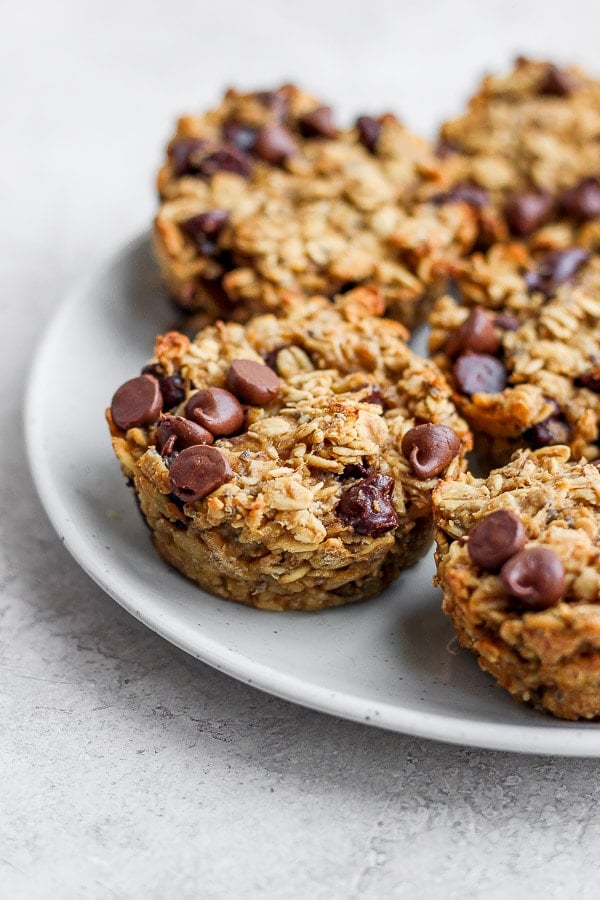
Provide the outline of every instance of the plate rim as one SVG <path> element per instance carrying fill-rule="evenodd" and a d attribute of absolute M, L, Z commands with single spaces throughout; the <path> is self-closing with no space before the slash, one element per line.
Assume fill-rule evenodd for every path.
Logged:
<path fill-rule="evenodd" d="M 347 692 L 337 691 L 309 682 L 251 658 L 243 651 L 227 648 L 201 631 L 195 634 L 195 647 L 185 636 L 185 629 L 174 629 L 169 618 L 162 621 L 145 614 L 133 597 L 128 585 L 117 587 L 94 555 L 84 552 L 87 542 L 70 518 L 57 486 L 52 483 L 49 466 L 33 456 L 34 450 L 43 436 L 42 417 L 36 408 L 37 387 L 44 374 L 50 349 L 80 297 L 148 241 L 148 231 L 144 230 L 123 243 L 89 274 L 76 281 L 53 312 L 35 347 L 25 387 L 23 417 L 27 463 L 38 496 L 49 520 L 64 546 L 77 563 L 95 583 L 124 609 L 151 630 L 189 655 L 234 678 L 267 693 L 316 711 L 411 736 L 482 749 L 557 756 L 600 757 L 600 727 L 594 723 L 569 723 L 558 721 L 552 726 L 485 722 L 406 708 L 385 701 L 373 702 Z"/>

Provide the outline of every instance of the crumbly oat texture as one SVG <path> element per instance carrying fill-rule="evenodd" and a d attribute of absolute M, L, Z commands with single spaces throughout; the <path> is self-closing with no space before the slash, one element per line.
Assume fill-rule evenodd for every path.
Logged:
<path fill-rule="evenodd" d="M 267 361 L 279 377 L 279 395 L 262 405 L 245 404 L 245 424 L 234 436 L 215 437 L 212 447 L 232 476 L 202 499 L 184 503 L 172 494 L 174 466 L 183 454 L 161 455 L 158 436 L 164 418 L 142 427 L 131 427 L 117 401 L 107 413 L 115 451 L 125 475 L 132 482 L 158 551 L 169 563 L 210 592 L 259 608 L 313 610 L 358 601 L 378 594 L 400 570 L 420 558 L 432 540 L 431 493 L 439 478 L 418 478 L 401 449 L 402 440 L 413 427 L 425 423 L 447 426 L 456 434 L 454 456 L 444 468 L 453 477 L 464 468 L 464 453 L 470 446 L 470 432 L 453 407 L 448 386 L 434 365 L 416 356 L 405 343 L 406 332 L 400 324 L 379 317 L 384 304 L 378 292 L 360 287 L 333 302 L 317 296 L 301 307 L 293 304 L 286 317 L 263 315 L 245 325 L 220 322 L 201 331 L 193 342 L 175 331 L 158 338 L 151 370 L 186 387 L 177 405 L 165 411 L 181 423 L 191 399 L 203 389 L 237 385 L 230 376 L 235 360 Z"/>
<path fill-rule="evenodd" d="M 495 223 L 488 229 L 495 241 L 513 235 L 526 237 L 541 232 L 541 239 L 571 245 L 597 246 L 600 240 L 600 80 L 594 79 L 576 67 L 559 68 L 551 63 L 519 58 L 508 75 L 489 75 L 484 79 L 463 115 L 443 124 L 440 133 L 440 146 L 453 173 L 454 183 L 475 185 L 487 192 L 487 201 L 496 211 Z M 490 235 L 483 234 L 483 242 L 489 242 Z"/>
<path fill-rule="evenodd" d="M 280 312 L 283 295 L 308 296 L 319 293 L 331 297 L 351 285 L 376 285 L 383 291 L 388 315 L 412 327 L 421 320 L 430 298 L 442 292 L 451 262 L 473 245 L 477 216 L 467 203 L 416 202 L 419 195 L 431 197 L 444 191 L 446 162 L 437 158 L 427 142 L 411 133 L 394 116 L 360 117 L 354 127 L 342 131 L 335 126 L 331 109 L 291 84 L 274 91 L 246 94 L 228 90 L 219 106 L 203 115 L 181 117 L 157 180 L 161 203 L 154 227 L 154 250 L 168 291 L 183 310 L 204 312 L 208 323 L 217 318 L 244 321 L 256 313 Z"/>
<path fill-rule="evenodd" d="M 597 259 L 582 278 L 582 286 L 564 285 L 549 299 L 541 294 L 528 295 L 520 275 L 514 277 L 508 302 L 505 296 L 498 305 L 486 295 L 478 295 L 479 302 L 462 304 L 447 295 L 437 302 L 431 316 L 430 346 L 432 358 L 447 376 L 454 390 L 453 400 L 474 431 L 476 443 L 489 454 L 492 463 L 503 464 L 517 448 L 535 448 L 555 444 L 569 444 L 575 458 L 595 459 L 599 456 L 600 386 L 600 305 L 597 291 L 590 290 L 591 281 L 600 279 Z M 461 373 L 460 366 L 472 367 L 478 363 L 468 340 L 455 353 L 456 336 L 467 320 L 471 321 L 475 311 L 487 321 L 496 341 L 482 356 L 500 368 L 500 382 L 474 392 Z M 508 285 L 509 277 L 506 273 L 506 280 L 496 282 L 500 290 Z"/>
<path fill-rule="evenodd" d="M 515 697 L 566 719 L 593 718 L 600 716 L 600 555 L 597 548 L 600 537 L 600 472 L 594 464 L 570 463 L 567 447 L 549 447 L 538 451 L 520 451 L 506 467 L 492 472 L 487 479 L 479 480 L 470 475 L 441 482 L 434 492 L 434 515 L 437 532 L 437 581 L 443 590 L 443 610 L 451 616 L 461 644 L 477 654 L 479 664 Z M 518 517 L 526 531 L 526 548 L 545 548 L 565 571 L 560 599 L 543 609 L 525 609 L 508 591 L 500 574 L 476 567 L 469 554 L 469 535 L 486 516 L 497 510 L 507 510 Z"/>

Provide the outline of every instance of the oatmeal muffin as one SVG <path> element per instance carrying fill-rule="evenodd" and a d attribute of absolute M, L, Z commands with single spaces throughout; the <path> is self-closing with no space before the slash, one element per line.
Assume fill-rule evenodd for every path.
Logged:
<path fill-rule="evenodd" d="M 304 297 L 319 293 L 331 297 L 356 285 L 376 285 L 384 294 L 388 315 L 412 327 L 422 318 L 429 298 L 441 292 L 451 263 L 474 243 L 477 215 L 466 202 L 438 202 L 448 186 L 444 179 L 446 163 L 436 157 L 428 143 L 410 132 L 392 115 L 359 117 L 351 129 L 340 130 L 330 107 L 290 84 L 276 90 L 249 94 L 228 90 L 219 106 L 205 114 L 181 117 L 157 179 L 161 205 L 154 226 L 154 247 L 165 285 L 177 304 L 187 311 L 203 310 L 208 324 L 216 318 L 243 321 L 256 314 L 280 311 L 284 293 Z M 421 193 L 427 202 L 417 202 Z"/>
<path fill-rule="evenodd" d="M 511 236 L 527 239 L 534 237 L 550 245 L 598 247 L 600 243 L 600 82 L 575 67 L 559 67 L 548 62 L 519 58 L 509 75 L 490 75 L 485 78 L 462 116 L 447 122 L 441 128 L 438 152 L 453 171 L 454 191 L 471 191 L 474 203 L 485 213 L 479 243 L 487 245 Z"/>
<path fill-rule="evenodd" d="M 115 452 L 134 488 L 157 549 L 167 562 L 212 593 L 259 608 L 316 610 L 373 597 L 425 552 L 432 538 L 431 493 L 442 473 L 455 477 L 464 467 L 464 452 L 470 448 L 470 432 L 454 409 L 447 384 L 435 366 L 413 354 L 405 342 L 406 332 L 400 324 L 380 317 L 384 301 L 375 289 L 358 288 L 333 302 L 320 296 L 291 306 L 287 316 L 263 315 L 246 324 L 220 322 L 202 329 L 193 342 L 176 331 L 157 338 L 154 358 L 141 373 L 117 389 L 107 414 Z"/>
<path fill-rule="evenodd" d="M 587 264 L 587 275 L 581 276 L 581 286 L 566 283 L 554 290 L 548 266 L 540 275 L 534 268 L 530 276 L 537 278 L 535 289 L 517 286 L 498 308 L 481 295 L 479 304 L 461 304 L 451 297 L 440 298 L 431 315 L 430 347 L 433 359 L 445 373 L 453 388 L 455 404 L 474 430 L 476 443 L 496 464 L 504 463 L 517 448 L 536 448 L 556 444 L 569 444 L 575 458 L 595 459 L 599 456 L 600 380 L 600 294 L 589 287 L 594 278 L 598 279 L 598 264 Z M 572 257 L 554 258 L 555 266 L 572 264 L 576 250 L 564 251 Z"/>
<path fill-rule="evenodd" d="M 437 542 L 437 583 L 443 588 L 443 610 L 451 616 L 460 644 L 476 653 L 480 665 L 516 698 L 566 719 L 600 717 L 600 471 L 594 463 L 569 463 L 569 448 L 558 446 L 518 452 L 507 467 L 492 472 L 486 480 L 464 475 L 458 480 L 443 480 L 434 491 L 433 503 Z"/>

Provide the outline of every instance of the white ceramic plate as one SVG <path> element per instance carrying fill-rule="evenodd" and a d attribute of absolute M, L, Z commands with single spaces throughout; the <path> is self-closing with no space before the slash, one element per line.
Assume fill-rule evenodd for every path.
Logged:
<path fill-rule="evenodd" d="M 152 353 L 154 335 L 172 326 L 175 318 L 161 291 L 146 236 L 135 240 L 104 270 L 64 301 L 41 344 L 30 379 L 26 407 L 27 445 L 33 477 L 49 517 L 70 552 L 95 581 L 133 615 L 175 645 L 216 668 L 271 693 L 322 711 L 413 735 L 489 748 L 572 755 L 600 756 L 600 725 L 563 723 L 517 704 L 478 668 L 474 658 L 456 645 L 449 622 L 441 612 L 439 593 L 430 586 L 433 567 L 430 557 L 402 576 L 379 600 L 315 614 L 269 613 L 254 610 L 207 595 L 163 564 L 156 554 L 111 449 L 103 412 L 118 385 L 136 373 Z"/>

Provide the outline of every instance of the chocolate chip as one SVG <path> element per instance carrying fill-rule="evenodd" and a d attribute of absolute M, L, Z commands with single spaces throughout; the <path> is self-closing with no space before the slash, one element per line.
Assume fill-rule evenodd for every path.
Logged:
<path fill-rule="evenodd" d="M 263 127 L 258 134 L 254 148 L 254 152 L 257 156 L 265 161 L 276 165 L 282 164 L 288 159 L 297 154 L 297 145 L 292 135 L 284 126 L 276 124 L 270 124 Z"/>
<path fill-rule="evenodd" d="M 475 307 L 469 314 L 467 318 L 451 335 L 446 346 L 446 351 L 451 358 L 455 357 L 466 351 L 496 355 L 500 347 L 500 343 L 491 318 L 481 307 Z"/>
<path fill-rule="evenodd" d="M 499 393 L 506 387 L 507 375 L 503 364 L 496 357 L 485 354 L 473 353 L 466 353 L 458 358 L 454 366 L 454 373 L 459 389 L 463 394 L 470 395 L 481 392 L 493 394 Z"/>
<path fill-rule="evenodd" d="M 232 362 L 226 377 L 226 386 L 238 397 L 245 402 L 254 405 L 264 405 L 277 397 L 280 391 L 280 381 L 276 373 L 269 367 L 261 363 L 245 359 L 240 359 Z"/>
<path fill-rule="evenodd" d="M 515 317 L 506 313 L 499 313 L 494 320 L 494 324 L 500 329 L 504 331 L 516 331 L 520 325 L 519 320 Z"/>
<path fill-rule="evenodd" d="M 569 96 L 579 87 L 580 81 L 574 74 L 567 69 L 550 64 L 543 76 L 539 86 L 539 93 L 542 94 L 563 97 Z"/>
<path fill-rule="evenodd" d="M 254 147 L 258 133 L 258 128 L 232 120 L 224 122 L 222 129 L 222 134 L 226 141 L 234 145 L 239 149 L 245 152 L 251 151 Z"/>
<path fill-rule="evenodd" d="M 196 215 L 180 223 L 180 228 L 193 242 L 200 253 L 206 256 L 214 255 L 217 250 L 217 240 L 220 233 L 227 223 L 229 216 L 227 210 L 215 209 L 210 211 Z"/>
<path fill-rule="evenodd" d="M 563 419 L 556 416 L 551 416 L 546 419 L 533 425 L 523 433 L 524 440 L 534 449 L 538 449 L 549 445 L 564 444 L 569 442 L 571 434 L 570 426 Z"/>
<path fill-rule="evenodd" d="M 352 464 L 345 466 L 342 472 L 338 477 L 342 479 L 354 478 L 355 479 L 364 479 L 369 473 L 369 466 L 362 464 Z"/>
<path fill-rule="evenodd" d="M 404 436 L 401 443 L 401 451 L 409 461 L 412 469 L 416 476 L 421 479 L 430 479 L 441 473 L 458 454 L 461 446 L 459 438 L 453 430 L 447 426 L 428 423 L 416 426 L 408 431 Z"/>
<path fill-rule="evenodd" d="M 358 132 L 359 141 L 368 151 L 375 154 L 381 130 L 381 125 L 380 120 L 369 116 L 360 116 L 356 121 L 356 125 Z"/>
<path fill-rule="evenodd" d="M 449 191 L 437 194 L 431 198 L 432 202 L 439 204 L 458 202 L 462 202 L 467 204 L 476 208 L 480 208 L 489 204 L 489 195 L 485 189 L 469 183 L 465 183 L 457 185 Z"/>
<path fill-rule="evenodd" d="M 512 231 L 516 234 L 522 236 L 530 235 L 539 227 L 549 219 L 553 208 L 553 198 L 547 193 L 524 192 L 511 194 L 506 203 L 504 211 L 508 223 Z"/>
<path fill-rule="evenodd" d="M 556 250 L 548 252 L 539 263 L 536 269 L 526 272 L 523 277 L 529 292 L 540 291 L 547 297 L 552 296 L 559 286 L 569 281 L 575 275 L 577 271 L 589 258 L 589 252 L 581 247 L 574 247 L 563 250 Z"/>
<path fill-rule="evenodd" d="M 181 500 L 185 502 L 193 502 L 203 498 L 234 477 L 229 461 L 221 451 L 214 447 L 203 445 L 186 448 L 175 458 L 170 467 L 169 474 L 169 486 L 172 493 Z"/>
<path fill-rule="evenodd" d="M 436 145 L 435 154 L 438 159 L 445 159 L 452 155 L 456 154 L 460 149 L 457 144 L 448 140 L 443 139 Z"/>
<path fill-rule="evenodd" d="M 576 185 L 563 193 L 561 197 L 561 206 L 566 214 L 585 221 L 600 216 L 600 179 L 593 177 L 584 178 Z"/>
<path fill-rule="evenodd" d="M 503 509 L 499 509 L 485 516 L 470 533 L 467 546 L 468 553 L 473 563 L 481 569 L 496 571 L 510 558 L 520 551 L 525 545 L 527 538 L 525 529 L 519 518 L 512 512 Z"/>
<path fill-rule="evenodd" d="M 577 376 L 574 380 L 575 386 L 584 387 L 596 393 L 600 393 L 600 365 Z"/>
<path fill-rule="evenodd" d="M 527 609 L 543 610 L 558 602 L 564 592 L 564 569 L 561 561 L 553 550 L 543 547 L 532 547 L 521 551 L 509 559 L 503 566 L 500 573 L 501 580 L 507 591 Z"/>
<path fill-rule="evenodd" d="M 273 118 L 280 121 L 284 119 L 288 108 L 288 99 L 284 91 L 280 90 L 274 91 L 260 91 L 253 94 L 260 103 L 272 112 Z"/>
<path fill-rule="evenodd" d="M 384 409 L 388 406 L 378 384 L 365 384 L 353 389 L 354 393 L 365 392 L 360 398 L 360 402 L 380 405 Z"/>
<path fill-rule="evenodd" d="M 169 149 L 169 156 L 175 177 L 180 177 L 190 174 L 197 174 L 200 170 L 202 163 L 208 144 L 205 139 L 189 138 L 178 138 L 172 143 Z"/>
<path fill-rule="evenodd" d="M 352 527 L 359 534 L 378 537 L 398 526 L 399 522 L 398 516 L 393 506 L 392 502 L 395 483 L 392 477 L 382 474 L 374 474 L 360 481 L 343 492 L 336 509 L 337 514 L 341 520 Z"/>
<path fill-rule="evenodd" d="M 221 148 L 207 155 L 202 162 L 197 174 L 209 179 L 218 172 L 224 171 L 239 175 L 245 178 L 250 176 L 252 169 L 252 163 L 250 157 L 243 151 L 233 144 L 224 144 Z"/>
<path fill-rule="evenodd" d="M 111 413 L 114 423 L 122 430 L 149 425 L 157 421 L 163 406 L 163 398 L 160 391 L 158 380 L 150 375 L 141 375 L 127 381 L 119 387 L 112 398 L 111 407 Z"/>
<path fill-rule="evenodd" d="M 169 456 L 175 452 L 180 451 L 188 447 L 201 444 L 213 444 L 213 436 L 209 431 L 200 425 L 181 416 L 163 415 L 159 421 L 157 428 L 157 447 L 161 456 Z"/>
<path fill-rule="evenodd" d="M 215 436 L 232 435 L 242 427 L 244 420 L 244 412 L 237 398 L 227 390 L 215 387 L 209 387 L 200 390 L 189 399 L 185 408 L 185 416 L 192 421 L 202 426 L 211 432 Z"/>
<path fill-rule="evenodd" d="M 163 411 L 173 408 L 183 401 L 185 397 L 186 391 L 184 380 L 179 373 L 175 373 L 169 376 L 165 375 L 163 368 L 158 364 L 150 364 L 143 367 L 141 375 L 150 375 L 157 378 L 163 399 Z"/>
<path fill-rule="evenodd" d="M 302 116 L 298 120 L 298 127 L 301 134 L 305 137 L 323 137 L 331 139 L 336 138 L 337 130 L 333 121 L 333 113 L 331 107 L 327 106 L 322 106 Z"/>

